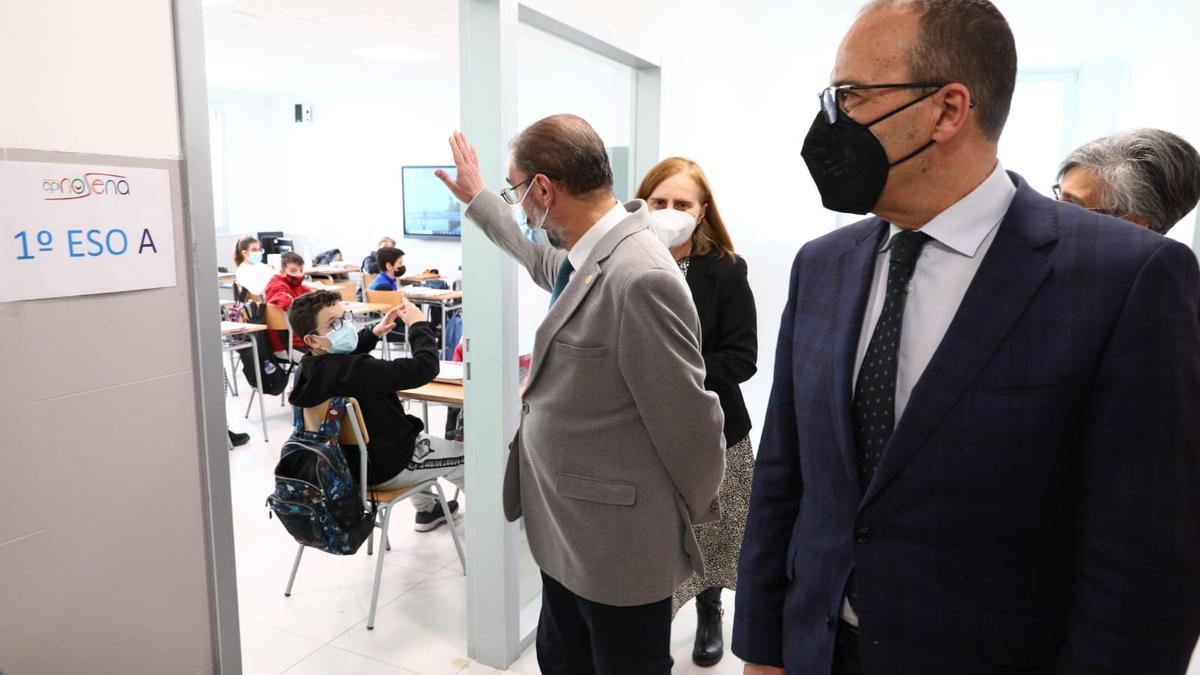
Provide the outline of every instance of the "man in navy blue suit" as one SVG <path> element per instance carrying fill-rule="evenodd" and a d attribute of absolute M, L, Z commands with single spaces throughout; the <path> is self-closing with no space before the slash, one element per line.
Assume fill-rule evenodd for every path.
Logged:
<path fill-rule="evenodd" d="M 1194 255 L 1183 245 L 1116 219 L 1043 197 L 997 163 L 997 146 L 1009 109 L 1017 72 L 1014 40 L 1005 19 L 988 0 L 879 0 L 868 5 L 845 37 L 802 154 L 828 209 L 876 215 L 809 243 L 796 255 L 778 340 L 773 389 L 759 453 L 739 575 L 733 646 L 749 674 L 986 675 L 1009 673 L 1182 675 L 1200 629 L 1200 275 Z"/>

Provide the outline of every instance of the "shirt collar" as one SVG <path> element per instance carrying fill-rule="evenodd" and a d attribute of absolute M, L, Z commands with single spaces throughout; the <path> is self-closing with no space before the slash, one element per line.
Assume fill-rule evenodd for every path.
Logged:
<path fill-rule="evenodd" d="M 588 230 L 584 234 L 568 252 L 568 259 L 575 270 L 581 269 L 588 259 L 596 245 L 603 239 L 605 235 L 630 214 L 623 203 L 617 201 L 609 211 L 594 225 Z"/>
<path fill-rule="evenodd" d="M 964 256 L 973 258 L 990 231 L 1003 219 L 1016 193 L 1016 187 L 998 161 L 995 168 L 984 182 L 966 196 L 928 222 L 920 230 L 945 247 Z M 881 252 L 889 249 L 893 237 L 902 229 L 891 224 L 888 238 L 880 248 Z"/>

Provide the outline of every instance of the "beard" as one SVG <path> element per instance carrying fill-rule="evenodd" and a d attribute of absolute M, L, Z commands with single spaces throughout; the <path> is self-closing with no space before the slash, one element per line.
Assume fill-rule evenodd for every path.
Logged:
<path fill-rule="evenodd" d="M 558 249 L 565 249 L 565 240 L 560 228 L 553 223 L 547 222 L 544 227 L 548 241 L 554 247 Z"/>
<path fill-rule="evenodd" d="M 542 230 L 545 234 L 548 241 L 554 248 L 561 249 L 565 249 L 565 233 L 560 225 L 549 219 L 548 214 L 531 214 L 527 212 L 526 217 L 527 224 L 531 227 Z M 534 223 L 540 221 L 541 225 L 536 227 Z"/>

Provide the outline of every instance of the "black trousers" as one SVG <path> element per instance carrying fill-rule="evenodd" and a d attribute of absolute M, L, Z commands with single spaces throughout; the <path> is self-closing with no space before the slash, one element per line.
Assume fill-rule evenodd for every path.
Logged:
<path fill-rule="evenodd" d="M 673 664 L 670 653 L 671 597 L 648 605 L 620 607 L 597 603 L 581 598 L 550 577 L 542 573 L 542 606 L 536 639 L 538 663 L 543 675 L 669 675 Z"/>
<path fill-rule="evenodd" d="M 861 669 L 858 647 L 858 631 L 845 622 L 839 620 L 837 628 L 837 638 L 835 646 L 833 675 L 860 675 Z"/>

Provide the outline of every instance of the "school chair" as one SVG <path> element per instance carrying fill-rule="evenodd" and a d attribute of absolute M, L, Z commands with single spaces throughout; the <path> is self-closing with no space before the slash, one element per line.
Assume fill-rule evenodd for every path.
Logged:
<path fill-rule="evenodd" d="M 295 365 L 294 356 L 293 333 L 285 311 L 274 305 L 266 303 L 264 318 L 268 329 L 287 333 L 287 362 L 285 370 L 290 380 Z M 280 394 L 280 404 L 283 408 L 286 403 L 286 390 Z M 253 401 L 253 396 L 258 393 L 256 389 L 251 392 L 251 401 Z M 248 406 L 247 415 L 250 411 Z"/>
<path fill-rule="evenodd" d="M 450 530 L 464 575 L 466 571 L 465 557 L 459 532 L 438 479 L 432 479 L 394 490 L 386 491 L 370 489 L 366 484 L 368 469 L 367 447 L 369 435 L 356 398 L 347 398 L 346 412 L 339 430 L 339 444 L 355 444 L 359 449 L 359 472 L 363 503 L 368 504 L 372 499 L 378 504 L 375 526 L 381 530 L 379 551 L 377 557 L 367 625 L 367 630 L 373 630 L 385 556 L 391 547 L 388 538 L 388 529 L 394 505 L 417 494 L 424 493 L 433 495 L 447 516 L 446 525 Z M 327 401 L 319 406 L 303 409 L 302 415 L 306 429 L 313 431 L 319 429 L 331 403 Z M 305 545 L 299 544 L 284 595 L 290 597 Z M 374 534 L 367 541 L 368 555 L 373 555 Z"/>

